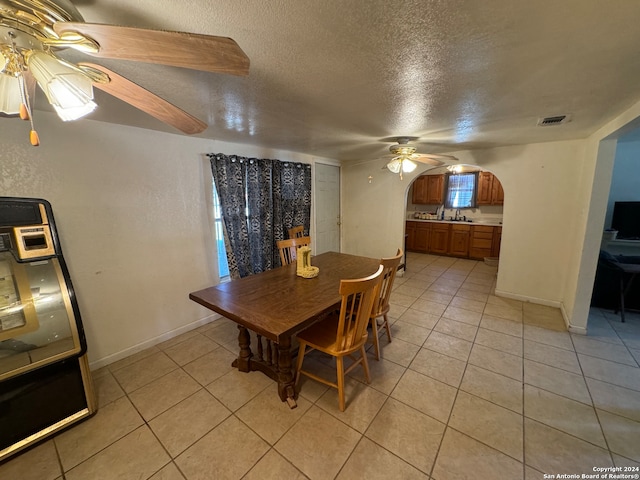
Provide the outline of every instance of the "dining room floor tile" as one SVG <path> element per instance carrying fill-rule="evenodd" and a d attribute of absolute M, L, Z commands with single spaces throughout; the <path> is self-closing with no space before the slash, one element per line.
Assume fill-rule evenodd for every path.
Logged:
<path fill-rule="evenodd" d="M 267 478 L 328 479 L 390 478 L 440 480 L 475 478 L 538 480 L 560 474 L 572 475 L 593 474 L 593 467 L 640 467 L 640 313 L 627 311 L 625 324 L 613 311 L 591 308 L 587 335 L 568 334 L 559 309 L 495 296 L 496 268 L 480 262 L 408 252 L 408 270 L 397 276 L 389 316 L 393 341 L 381 336 L 381 359 L 376 362 L 370 345 L 367 354 L 372 383 L 367 384 L 361 368 L 354 369 L 346 378 L 346 411 L 339 412 L 336 390 L 305 376 L 300 381 L 297 408 L 291 409 L 278 398 L 276 383 L 259 372 L 241 373 L 231 366 L 237 352 L 238 329 L 234 322 L 220 318 L 92 372 L 100 410 L 94 416 L 0 463 L 0 480 L 108 480 L 112 478 L 146 480 L 251 480 Z M 335 361 L 314 351 L 305 357 L 305 368 L 335 378 Z"/>

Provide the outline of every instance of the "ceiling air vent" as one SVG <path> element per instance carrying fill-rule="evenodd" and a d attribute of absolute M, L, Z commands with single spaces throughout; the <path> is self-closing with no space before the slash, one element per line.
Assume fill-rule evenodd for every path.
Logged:
<path fill-rule="evenodd" d="M 538 121 L 537 126 L 549 126 L 558 125 L 566 123 L 570 121 L 570 115 L 558 115 L 556 116 L 552 116 L 541 118 Z"/>

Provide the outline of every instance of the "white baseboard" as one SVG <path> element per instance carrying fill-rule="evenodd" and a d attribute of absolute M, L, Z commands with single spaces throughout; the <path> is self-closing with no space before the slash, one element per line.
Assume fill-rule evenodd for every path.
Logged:
<path fill-rule="evenodd" d="M 570 333 L 574 333 L 582 335 L 587 335 L 587 328 L 583 327 L 573 326 L 574 325 L 569 325 L 568 329 Z"/>
<path fill-rule="evenodd" d="M 96 370 L 141 351 L 176 337 L 182 334 L 221 318 L 216 312 L 212 314 L 183 326 L 150 339 L 121 351 L 91 362 L 89 364 L 91 370 Z"/>
<path fill-rule="evenodd" d="M 568 316 L 563 303 L 562 302 L 521 295 L 503 291 L 495 290 L 495 296 L 503 297 L 530 303 L 557 308 L 559 309 L 563 318 L 565 325 L 569 331 L 573 331 L 572 328 L 576 329 L 576 333 L 580 333 L 578 327 L 573 327 L 570 325 Z M 586 334 L 586 329 L 584 329 L 584 333 Z"/>

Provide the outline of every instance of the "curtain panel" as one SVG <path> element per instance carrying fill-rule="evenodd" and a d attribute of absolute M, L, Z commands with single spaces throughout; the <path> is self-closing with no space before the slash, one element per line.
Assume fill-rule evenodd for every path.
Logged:
<path fill-rule="evenodd" d="M 258 159 L 218 153 L 208 155 L 211 163 L 212 172 L 221 207 L 222 219 L 226 234 L 225 241 L 231 278 L 242 277 L 281 266 L 276 245 L 276 241 L 287 238 L 288 229 L 297 225 L 303 225 L 307 235 L 310 227 L 311 197 L 311 165 L 267 159 Z"/>

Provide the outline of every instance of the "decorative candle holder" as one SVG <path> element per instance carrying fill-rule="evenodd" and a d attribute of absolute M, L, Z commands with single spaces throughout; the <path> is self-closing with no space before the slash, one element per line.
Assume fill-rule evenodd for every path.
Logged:
<path fill-rule="evenodd" d="M 311 266 L 311 250 L 309 246 L 302 246 L 297 248 L 297 275 L 306 278 L 313 278 L 317 276 L 319 272 L 319 268 L 317 267 Z"/>

